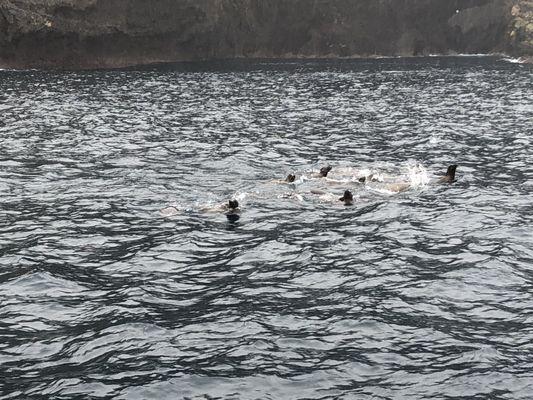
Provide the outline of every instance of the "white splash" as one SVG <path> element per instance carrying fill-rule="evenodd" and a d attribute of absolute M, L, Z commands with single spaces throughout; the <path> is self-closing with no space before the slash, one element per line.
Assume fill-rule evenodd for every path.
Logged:
<path fill-rule="evenodd" d="M 416 164 L 416 165 L 408 167 L 408 179 L 411 186 L 416 187 L 421 187 L 425 186 L 429 183 L 430 179 L 427 171 L 424 166 L 420 164 Z"/>
<path fill-rule="evenodd" d="M 334 183 L 358 183 L 361 178 L 365 177 L 369 180 L 371 179 L 381 181 L 383 180 L 383 175 L 374 169 L 366 168 L 343 167 L 339 167 L 334 169 L 331 174 L 329 174 L 326 180 Z"/>
<path fill-rule="evenodd" d="M 372 170 L 367 168 L 363 168 L 358 171 L 356 175 L 355 173 L 355 178 L 366 177 L 367 177 L 374 174 L 376 172 Z"/>
<path fill-rule="evenodd" d="M 319 200 L 323 202 L 337 202 L 339 197 L 331 193 L 326 193 L 324 194 L 319 196 Z"/>
<path fill-rule="evenodd" d="M 518 64 L 523 64 L 524 62 L 525 61 L 521 58 L 516 58 L 506 57 L 502 59 L 502 60 L 509 63 Z"/>
<path fill-rule="evenodd" d="M 294 193 L 284 193 L 277 196 L 278 199 L 294 199 L 300 202 L 304 202 L 304 199 L 302 195 L 292 192 Z"/>
<path fill-rule="evenodd" d="M 248 193 L 246 192 L 240 192 L 242 193 L 237 192 L 234 197 L 234 199 L 238 201 L 242 201 L 245 200 L 248 195 Z"/>
<path fill-rule="evenodd" d="M 430 138 L 429 141 L 430 144 L 433 145 L 437 144 L 439 141 L 440 140 L 438 136 L 433 134 Z"/>
<path fill-rule="evenodd" d="M 293 184 L 298 185 L 304 183 L 304 182 L 309 180 L 309 178 L 305 175 L 301 175 L 300 177 L 293 182 Z"/>

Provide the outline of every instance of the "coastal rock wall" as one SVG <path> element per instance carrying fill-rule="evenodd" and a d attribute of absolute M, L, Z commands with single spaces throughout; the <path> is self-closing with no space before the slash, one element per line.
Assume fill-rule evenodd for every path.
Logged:
<path fill-rule="evenodd" d="M 511 10 L 512 20 L 511 26 L 509 32 L 509 47 L 508 52 L 513 55 L 519 56 L 523 56 L 528 59 L 529 62 L 533 62 L 533 0 L 515 1 Z"/>
<path fill-rule="evenodd" d="M 527 28 L 514 26 L 519 15 L 523 17 L 524 9 L 516 4 L 529 2 L 525 0 L 251 0 L 0 0 L 0 66 L 13 67 L 104 68 L 139 64 L 220 58 L 251 57 L 258 58 L 396 56 L 435 54 L 509 52 L 528 53 L 528 47 L 521 44 L 527 40 Z"/>

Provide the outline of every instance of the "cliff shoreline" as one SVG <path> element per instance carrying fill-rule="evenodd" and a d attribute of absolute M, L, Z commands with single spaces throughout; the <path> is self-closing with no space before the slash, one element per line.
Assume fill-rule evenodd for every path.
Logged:
<path fill-rule="evenodd" d="M 239 58 L 297 59 L 322 58 L 356 58 L 390 56 L 439 55 L 494 53 L 526 58 L 533 56 L 533 1 L 529 0 L 272 0 L 267 3 L 262 0 L 0 0 L 0 68 L 52 68 L 75 69 L 114 68 L 157 63 Z"/>

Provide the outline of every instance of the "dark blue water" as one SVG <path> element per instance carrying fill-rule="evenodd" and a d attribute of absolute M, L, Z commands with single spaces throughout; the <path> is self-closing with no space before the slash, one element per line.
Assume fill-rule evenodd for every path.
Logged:
<path fill-rule="evenodd" d="M 533 395 L 533 80 L 532 67 L 504 62 L 496 58 L 431 58 L 336 62 L 236 62 L 167 66 L 136 70 L 82 72 L 0 71 L 0 399 L 94 398 L 145 399 L 193 398 L 216 399 L 530 399 Z M 370 171 L 389 180 L 411 184 L 400 194 L 383 190 L 383 183 L 360 185 L 355 178 Z M 240 199 L 241 218 L 232 224 L 216 206 L 232 198 Z M 449 164 L 458 164 L 456 183 L 447 186 L 434 182 Z M 329 179 L 311 179 L 312 173 L 328 163 L 333 166 Z M 348 208 L 336 199 L 348 188 L 355 194 L 355 204 Z M 295 186 L 275 183 L 292 171 L 299 177 Z M 160 210 L 173 205 L 173 215 L 163 216 Z"/>

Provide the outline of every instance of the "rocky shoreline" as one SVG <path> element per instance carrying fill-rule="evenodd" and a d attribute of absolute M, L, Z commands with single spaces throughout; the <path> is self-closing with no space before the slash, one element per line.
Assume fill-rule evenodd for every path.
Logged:
<path fill-rule="evenodd" d="M 531 61 L 533 54 L 533 1 L 529 0 L 271 0 L 267 3 L 262 0 L 0 0 L 0 68 L 58 68 L 73 69 L 112 68 L 155 63 L 236 58 L 348 58 L 353 57 L 473 54 L 484 53 L 501 53 Z"/>

